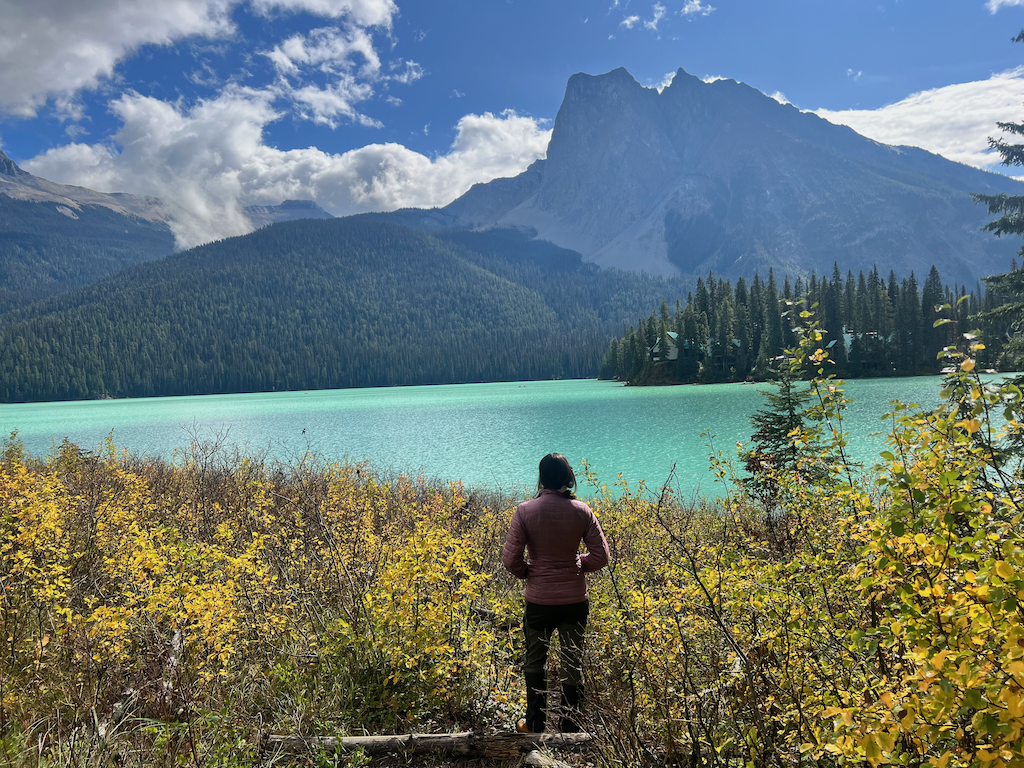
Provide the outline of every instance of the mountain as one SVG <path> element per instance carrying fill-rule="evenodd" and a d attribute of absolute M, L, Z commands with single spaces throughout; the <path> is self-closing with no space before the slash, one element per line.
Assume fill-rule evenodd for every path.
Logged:
<path fill-rule="evenodd" d="M 278 206 L 247 206 L 243 209 L 255 229 L 274 223 L 304 219 L 329 219 L 334 217 L 311 200 L 286 200 Z"/>
<path fill-rule="evenodd" d="M 585 265 L 578 254 L 511 230 L 426 232 L 366 217 L 285 222 L 132 267 L 96 283 L 9 312 L 0 324 L 0 402 L 421 384 L 595 376 L 609 338 L 663 297 L 683 295 L 692 284 Z"/>
<path fill-rule="evenodd" d="M 174 238 L 155 198 L 118 194 L 105 194 L 81 187 L 57 184 L 25 172 L 0 150 L 0 314 L 39 298 L 80 286 L 114 273 L 130 265 L 168 255 L 174 249 Z"/>
<path fill-rule="evenodd" d="M 970 192 L 1023 194 L 1024 186 L 1008 177 L 971 168 L 915 148 L 886 146 L 776 100 L 732 79 L 707 83 L 681 70 L 662 92 L 640 86 L 624 68 L 601 75 L 574 74 L 557 115 L 547 155 L 518 176 L 477 185 L 441 211 L 468 228 L 524 227 L 598 265 L 666 274 L 747 276 L 773 268 L 790 274 L 831 273 L 834 261 L 855 272 L 875 266 L 924 275 L 933 263 L 948 280 L 972 284 L 979 276 L 1007 270 L 1018 245 L 978 231 L 988 218 L 985 208 L 973 205 Z"/>

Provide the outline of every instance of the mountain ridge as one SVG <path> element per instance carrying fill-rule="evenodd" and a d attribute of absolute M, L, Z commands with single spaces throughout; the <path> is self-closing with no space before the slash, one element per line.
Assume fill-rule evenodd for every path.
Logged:
<path fill-rule="evenodd" d="M 900 271 L 925 271 L 934 262 L 944 274 L 963 282 L 1007 268 L 1015 248 L 980 231 L 987 215 L 970 200 L 970 192 L 1021 191 L 1019 181 L 962 165 L 919 149 L 887 146 L 772 98 L 747 85 L 729 79 L 706 83 L 681 69 L 662 92 L 639 85 L 623 67 L 603 75 L 573 74 L 557 115 L 547 155 L 518 176 L 477 185 L 442 210 L 473 229 L 510 226 L 536 229 L 539 237 L 577 251 L 594 264 L 666 274 L 721 274 L 734 277 L 774 268 L 797 274 L 829 270 L 836 260 L 854 269 L 868 269 L 875 263 L 894 263 Z"/>

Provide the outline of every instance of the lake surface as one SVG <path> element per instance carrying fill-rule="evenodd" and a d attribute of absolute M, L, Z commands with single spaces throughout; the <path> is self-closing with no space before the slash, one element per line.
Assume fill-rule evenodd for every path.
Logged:
<path fill-rule="evenodd" d="M 593 379 L 136 399 L 0 405 L 0 432 L 4 437 L 16 429 L 31 454 L 46 455 L 66 437 L 85 449 L 96 449 L 111 431 L 116 445 L 139 455 L 157 455 L 170 459 L 193 440 L 221 439 L 249 454 L 264 453 L 287 462 L 310 449 L 332 460 L 368 461 L 379 470 L 464 480 L 467 485 L 516 492 L 536 482 L 538 460 L 549 451 L 563 452 L 577 468 L 585 458 L 602 481 L 612 486 L 619 474 L 632 483 L 642 479 L 657 489 L 676 463 L 679 486 L 686 492 L 717 493 L 709 470 L 707 433 L 714 435 L 714 447 L 734 457 L 736 443 L 750 439 L 750 415 L 764 404 L 758 391 L 769 386 L 733 384 L 637 388 Z M 894 399 L 931 406 L 939 401 L 940 376 L 849 381 L 844 388 L 855 399 L 845 415 L 852 457 L 870 467 L 883 449 L 888 425 L 881 419 Z"/>

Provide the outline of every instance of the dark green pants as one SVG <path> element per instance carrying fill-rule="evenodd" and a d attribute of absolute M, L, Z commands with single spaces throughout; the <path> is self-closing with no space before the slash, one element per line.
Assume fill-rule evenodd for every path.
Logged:
<path fill-rule="evenodd" d="M 582 674 L 581 670 L 584 636 L 589 610 L 589 602 L 563 606 L 538 605 L 527 602 L 524 618 L 524 631 L 526 643 L 525 674 L 544 674 L 551 638 L 554 632 L 558 631 L 560 651 L 560 679 L 562 683 L 576 686 L 580 685 Z"/>

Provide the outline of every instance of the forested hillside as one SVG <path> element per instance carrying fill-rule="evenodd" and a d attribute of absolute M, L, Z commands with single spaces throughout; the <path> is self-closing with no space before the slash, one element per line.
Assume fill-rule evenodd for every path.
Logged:
<path fill-rule="evenodd" d="M 670 311 L 667 303 L 611 342 L 602 363 L 601 377 L 641 384 L 742 381 L 750 378 L 762 380 L 773 376 L 773 361 L 794 344 L 794 328 L 802 322 L 799 312 L 809 311 L 825 331 L 820 345 L 828 350 L 836 375 L 855 377 L 931 374 L 939 372 L 938 354 L 946 345 L 955 344 L 960 334 L 979 325 L 987 344 L 976 353 L 984 367 L 998 366 L 1007 322 L 975 321 L 972 317 L 999 304 L 999 295 L 979 289 L 945 285 L 937 269 L 933 266 L 921 286 L 913 273 L 901 279 L 892 270 L 885 279 L 876 268 L 855 277 L 849 270 L 844 277 L 837 265 L 831 277 L 784 278 L 781 287 L 772 271 L 764 281 L 756 273 L 750 285 L 741 277 L 734 284 L 712 275 L 697 282 L 696 289 Z"/>
<path fill-rule="evenodd" d="M 106 280 L 7 314 L 0 328 L 0 400 L 13 401 L 168 395 L 595 376 L 608 339 L 630 319 L 665 297 L 684 293 L 688 284 L 583 265 L 579 255 L 513 232 L 428 234 L 393 224 L 363 219 L 287 222 L 134 267 Z"/>
<path fill-rule="evenodd" d="M 115 273 L 128 266 L 169 255 L 174 249 L 174 239 L 168 225 L 116 212 L 98 205 L 84 205 L 75 210 L 57 203 L 19 200 L 0 194 L 0 314 L 46 296 L 86 284 Z"/>

